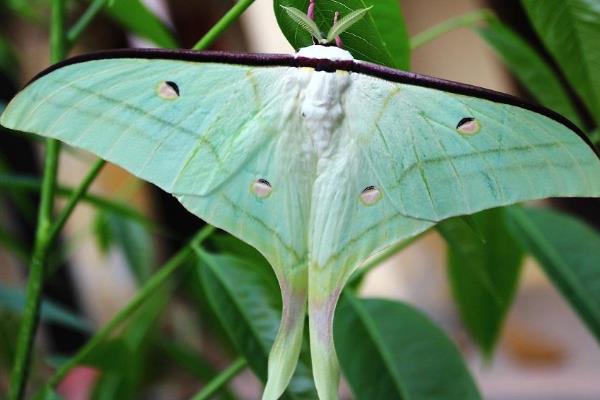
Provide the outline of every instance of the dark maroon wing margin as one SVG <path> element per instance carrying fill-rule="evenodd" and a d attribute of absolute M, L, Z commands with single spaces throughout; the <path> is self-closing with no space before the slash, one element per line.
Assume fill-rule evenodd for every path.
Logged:
<path fill-rule="evenodd" d="M 583 140 L 598 154 L 588 137 L 574 124 L 562 115 L 542 106 L 528 102 L 514 96 L 484 88 L 414 73 L 402 71 L 379 65 L 360 61 L 337 61 L 326 59 L 316 59 L 301 57 L 289 54 L 232 53 L 227 52 L 180 50 L 148 49 L 119 49 L 90 53 L 73 57 L 53 65 L 36 75 L 29 83 L 33 82 L 57 69 L 70 65 L 94 60 L 124 58 L 180 60 L 194 62 L 211 62 L 241 65 L 266 66 L 311 67 L 321 71 L 333 72 L 337 70 L 360 73 L 390 81 L 435 89 L 511 105 L 526 109 L 541 114 L 562 124 L 576 133 Z"/>

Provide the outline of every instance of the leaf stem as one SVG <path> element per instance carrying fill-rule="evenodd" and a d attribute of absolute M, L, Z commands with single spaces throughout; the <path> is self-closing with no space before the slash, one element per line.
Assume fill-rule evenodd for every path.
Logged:
<path fill-rule="evenodd" d="M 363 277 L 382 263 L 391 257 L 395 255 L 422 237 L 423 233 L 399 242 L 383 250 L 371 258 L 353 274 L 349 280 L 348 287 L 360 281 Z"/>
<path fill-rule="evenodd" d="M 211 46 L 222 32 L 223 32 L 233 24 L 254 1 L 255 0 L 239 0 L 205 35 L 192 47 L 192 50 L 203 50 Z"/>
<path fill-rule="evenodd" d="M 453 18 L 446 20 L 441 23 L 430 28 L 412 37 L 410 41 L 411 49 L 413 50 L 430 42 L 451 31 L 461 28 L 468 28 L 473 26 L 482 21 L 488 22 L 492 21 L 496 18 L 494 13 L 487 9 L 481 9 Z"/>
<path fill-rule="evenodd" d="M 136 221 L 143 225 L 148 227 L 154 231 L 165 233 L 163 229 L 158 226 L 148 218 L 134 209 L 126 205 L 119 202 L 110 200 L 104 197 L 98 196 L 91 194 L 85 193 L 80 197 L 80 201 L 84 201 L 96 207 L 105 209 L 126 218 Z M 39 180 L 35 178 L 8 175 L 0 173 L 0 188 L 4 188 L 31 191 L 36 191 L 40 190 L 41 184 Z M 56 190 L 56 195 L 62 197 L 72 197 L 79 188 L 75 189 L 67 186 L 57 185 Z"/>
<path fill-rule="evenodd" d="M 101 11 L 109 0 L 94 0 L 88 7 L 86 10 L 76 22 L 69 30 L 67 34 L 67 45 L 70 47 L 78 40 L 80 36 L 90 24 L 93 20 Z"/>
<path fill-rule="evenodd" d="M 139 308 L 142 304 L 145 301 L 160 288 L 171 275 L 193 254 L 192 247 L 199 245 L 213 233 L 215 229 L 213 226 L 207 225 L 196 234 L 189 243 L 185 246 L 166 263 L 161 267 L 159 271 L 150 278 L 140 290 L 138 290 L 130 302 L 123 308 L 104 326 L 72 357 L 58 368 L 58 369 L 49 380 L 47 385 L 54 388 L 66 375 L 72 368 L 81 362 L 119 326 Z"/>
<path fill-rule="evenodd" d="M 243 358 L 241 357 L 236 360 L 227 368 L 220 373 L 213 379 L 198 393 L 190 400 L 207 400 L 211 398 L 225 385 L 233 378 L 246 368 L 248 362 Z"/>
<path fill-rule="evenodd" d="M 50 232 L 48 239 L 48 246 L 52 245 L 60 233 L 78 203 L 87 192 L 89 188 L 102 169 L 106 164 L 106 160 L 98 159 L 92 166 L 82 181 L 72 194 L 67 203 L 61 212 L 58 218 L 52 226 Z"/>
<path fill-rule="evenodd" d="M 27 298 L 17 340 L 15 358 L 11 374 L 9 400 L 19 400 L 24 397 L 27 380 L 29 376 L 33 343 L 38 324 L 42 290 L 45 272 L 45 266 L 48 254 L 50 232 L 60 148 L 59 142 L 54 139 L 47 139 L 39 213 L 34 246 L 27 285 Z M 55 63 L 65 58 L 66 51 L 65 41 L 65 0 L 52 0 L 52 6 L 50 39 L 51 53 L 51 62 Z"/>

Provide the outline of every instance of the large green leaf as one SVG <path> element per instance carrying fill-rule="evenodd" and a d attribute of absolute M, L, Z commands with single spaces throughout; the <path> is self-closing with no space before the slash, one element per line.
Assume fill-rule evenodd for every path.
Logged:
<path fill-rule="evenodd" d="M 595 117 L 600 121 L 600 55 L 600 3 L 596 0 L 522 0 L 523 5 L 537 33 L 557 62 L 568 79 Z"/>
<path fill-rule="evenodd" d="M 458 351 L 446 335 L 425 316 L 409 305 L 387 300 L 370 300 L 358 299 L 349 294 L 345 294 L 336 314 L 334 329 L 336 349 L 342 369 L 357 400 L 427 400 L 431 399 L 458 400 L 480 399 L 479 392 Z"/>
<path fill-rule="evenodd" d="M 409 39 L 405 23 L 398 0 L 347 0 L 342 2 L 337 0 L 320 0 L 316 2 L 315 21 L 322 32 L 327 33 L 333 24 L 334 16 L 336 11 L 343 16 L 353 11 L 373 6 L 365 16 L 341 36 L 345 48 L 352 53 L 355 58 L 405 70 L 409 69 L 410 63 L 410 48 Z M 291 19 L 281 6 L 290 6 L 304 11 L 308 10 L 309 0 L 274 0 L 275 13 L 279 26 L 290 43 L 296 49 L 312 45 L 312 40 L 310 35 Z"/>
<path fill-rule="evenodd" d="M 475 29 L 500 57 L 509 69 L 536 99 L 540 103 L 547 107 L 560 113 L 581 127 L 581 121 L 563 85 L 553 70 L 533 47 L 512 30 L 498 21 L 492 21 L 488 25 Z"/>
<path fill-rule="evenodd" d="M 159 47 L 168 48 L 174 48 L 178 47 L 177 41 L 174 37 L 172 33 L 159 18 L 146 8 L 140 0 L 119 0 L 113 2 L 107 9 L 108 14 L 130 32 L 140 36 L 151 41 Z"/>
<path fill-rule="evenodd" d="M 600 234 L 584 223 L 574 218 L 556 211 L 539 209 L 512 207 L 506 210 L 510 229 L 521 243 L 538 261 L 548 276 L 562 293 L 599 341 L 600 341 Z"/>
<path fill-rule="evenodd" d="M 257 264 L 229 255 L 212 255 L 202 252 L 198 271 L 210 304 L 236 348 L 246 359 L 249 365 L 259 378 L 266 382 L 268 355 L 277 333 L 281 316 L 281 296 L 275 277 L 271 270 L 264 265 Z M 309 364 L 302 357 L 286 393 L 290 399 L 316 399 Z"/>
<path fill-rule="evenodd" d="M 44 321 L 57 324 L 85 333 L 89 333 L 91 328 L 89 322 L 83 319 L 72 312 L 49 300 L 43 300 L 41 307 L 41 317 Z M 23 290 L 18 288 L 11 288 L 0 284 L 0 308 L 14 312 L 20 315 L 23 311 L 25 304 L 26 296 Z"/>
<path fill-rule="evenodd" d="M 447 220 L 437 225 L 438 230 L 448 242 L 448 271 L 453 295 L 457 303 L 463 320 L 470 334 L 486 356 L 491 355 L 498 338 L 504 319 L 513 299 L 517 285 L 523 253 L 518 244 L 507 229 L 504 222 L 503 209 L 492 209 L 473 215 L 472 220 L 477 227 L 477 233 L 461 219 L 455 218 Z M 479 237 L 481 233 L 484 241 Z"/>

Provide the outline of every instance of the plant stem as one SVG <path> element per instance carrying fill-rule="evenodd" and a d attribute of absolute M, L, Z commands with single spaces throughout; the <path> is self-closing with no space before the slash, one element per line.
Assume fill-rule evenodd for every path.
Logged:
<path fill-rule="evenodd" d="M 67 42 L 69 47 L 73 45 L 77 41 L 81 35 L 93 20 L 100 12 L 108 1 L 109 0 L 94 0 L 73 26 L 69 30 L 67 34 Z"/>
<path fill-rule="evenodd" d="M 240 0 L 204 35 L 193 47 L 192 50 L 203 50 L 211 46 L 222 32 L 223 32 L 233 24 L 241 15 L 255 0 Z"/>
<path fill-rule="evenodd" d="M 197 233 L 189 243 L 185 246 L 166 263 L 160 269 L 157 273 L 150 278 L 140 290 L 138 290 L 130 302 L 123 308 L 104 326 L 72 357 L 58 368 L 58 369 L 48 381 L 48 386 L 56 386 L 66 375 L 72 368 L 81 362 L 120 325 L 137 310 L 140 305 L 159 289 L 166 280 L 186 261 L 189 256 L 193 254 L 192 247 L 198 246 L 216 230 L 213 226 L 207 225 Z"/>
<path fill-rule="evenodd" d="M 107 162 L 99 158 L 92 166 L 86 175 L 83 180 L 72 194 L 67 203 L 61 212 L 56 222 L 52 225 L 48 239 L 48 246 L 52 245 L 56 239 L 80 200 L 87 192 L 89 188 Z"/>
<path fill-rule="evenodd" d="M 32 347 L 39 320 L 39 313 L 45 270 L 45 265 L 48 254 L 50 232 L 60 148 L 59 142 L 49 138 L 46 142 L 46 149 L 40 205 L 36 233 L 27 286 L 27 298 L 18 337 L 14 363 L 11 375 L 9 399 L 14 400 L 19 400 L 24 397 L 31 361 Z M 65 0 L 52 0 L 52 7 L 50 41 L 51 51 L 51 62 L 55 63 L 63 59 L 66 53 L 64 24 L 65 20 Z"/>
<path fill-rule="evenodd" d="M 495 15 L 489 10 L 483 9 L 467 13 L 461 16 L 449 19 L 418 34 L 411 38 L 410 42 L 412 50 L 424 45 L 453 30 L 471 27 L 482 21 L 490 22 L 496 19 Z"/>
<path fill-rule="evenodd" d="M 380 265 L 380 264 L 401 251 L 422 237 L 423 234 L 420 234 L 406 240 L 400 242 L 385 249 L 370 259 L 354 273 L 349 280 L 348 285 L 349 286 L 358 282 L 369 272 Z"/>
<path fill-rule="evenodd" d="M 214 395 L 225 385 L 233 378 L 246 368 L 247 362 L 245 359 L 240 357 L 213 379 L 198 393 L 190 400 L 208 400 Z"/>

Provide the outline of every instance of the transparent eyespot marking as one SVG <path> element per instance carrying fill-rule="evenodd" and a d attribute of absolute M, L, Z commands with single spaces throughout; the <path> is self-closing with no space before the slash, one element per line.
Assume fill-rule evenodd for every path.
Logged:
<path fill-rule="evenodd" d="M 158 85 L 157 89 L 157 93 L 160 97 L 164 99 L 169 100 L 177 99 L 180 95 L 180 91 L 178 86 L 175 82 L 169 81 L 163 81 Z"/>
<path fill-rule="evenodd" d="M 251 186 L 251 190 L 254 194 L 256 197 L 261 198 L 261 199 L 266 198 L 270 195 L 272 191 L 272 187 L 269 181 L 268 181 L 264 179 L 257 179 L 257 180 L 253 182 Z"/>
<path fill-rule="evenodd" d="M 377 187 L 373 186 L 368 186 L 361 192 L 360 197 L 361 200 L 364 205 L 369 206 L 373 205 L 379 201 L 381 199 L 382 195 L 380 191 Z"/>
<path fill-rule="evenodd" d="M 475 118 L 469 117 L 465 117 L 460 120 L 456 127 L 456 129 L 460 134 L 465 135 L 473 135 L 479 132 L 481 127 L 479 122 Z"/>

